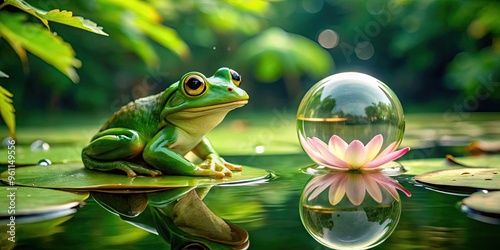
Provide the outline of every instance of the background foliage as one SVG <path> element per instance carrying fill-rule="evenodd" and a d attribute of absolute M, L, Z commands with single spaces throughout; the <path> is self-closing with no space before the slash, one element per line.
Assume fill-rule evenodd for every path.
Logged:
<path fill-rule="evenodd" d="M 20 118 L 26 118 L 35 112 L 52 112 L 67 111 L 111 113 L 130 100 L 161 91 L 185 73 L 194 70 L 210 75 L 218 68 L 224 66 L 232 67 L 242 74 L 244 79 L 243 87 L 258 101 L 248 104 L 254 109 L 263 109 L 287 107 L 294 110 L 305 91 L 317 81 L 330 74 L 346 71 L 358 71 L 370 74 L 388 84 L 398 95 L 407 111 L 499 111 L 498 101 L 500 97 L 498 74 L 500 66 L 500 21 L 496 16 L 500 11 L 500 3 L 496 1 L 473 1 L 451 0 L 430 1 L 376 0 L 361 1 L 303 0 L 280 1 L 252 0 L 177 1 L 127 0 L 46 1 L 26 0 L 40 10 L 67 10 L 94 22 L 110 36 L 101 36 L 50 21 L 50 30 L 70 45 L 82 67 L 75 70 L 81 81 L 73 85 L 74 75 L 66 74 L 44 62 L 54 58 L 63 57 L 63 53 L 49 46 L 43 48 L 49 57 L 41 57 L 28 53 L 25 60 L 20 60 L 17 51 L 7 44 L 4 35 L 0 41 L 0 70 L 8 74 L 10 78 L 0 78 L 0 84 L 14 94 L 14 105 Z M 17 18 L 30 25 L 47 25 L 38 17 L 30 17 L 17 8 L 5 7 L 0 10 L 0 14 Z M 307 43 L 294 42 L 294 37 Z M 0 25 L 7 23 L 6 19 L 1 19 Z"/>

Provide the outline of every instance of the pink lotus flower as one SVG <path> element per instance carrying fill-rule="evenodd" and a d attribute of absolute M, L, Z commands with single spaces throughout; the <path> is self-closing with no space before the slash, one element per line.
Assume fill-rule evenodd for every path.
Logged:
<path fill-rule="evenodd" d="M 398 151 L 394 151 L 397 146 L 397 142 L 393 142 L 388 146 L 384 150 L 380 151 L 383 143 L 383 136 L 379 134 L 375 136 L 365 145 L 359 140 L 354 140 L 348 145 L 343 139 L 336 135 L 332 136 L 327 144 L 316 137 L 308 138 L 305 138 L 300 134 L 300 140 L 304 149 L 315 162 L 331 169 L 338 170 L 372 170 L 380 168 L 384 164 L 394 160 L 402 156 L 410 150 L 408 146 Z"/>
<path fill-rule="evenodd" d="M 304 194 L 308 200 L 312 200 L 329 187 L 328 194 L 329 202 L 333 205 L 338 204 L 346 194 L 351 203 L 356 206 L 359 206 L 365 198 L 366 191 L 376 202 L 381 203 L 383 199 L 382 189 L 385 189 L 392 197 L 398 201 L 400 200 L 397 188 L 403 192 L 410 198 L 411 193 L 397 182 L 389 177 L 385 176 L 382 172 L 373 172 L 355 173 L 343 171 L 341 172 L 334 172 L 316 177 L 309 182 L 304 189 Z"/>

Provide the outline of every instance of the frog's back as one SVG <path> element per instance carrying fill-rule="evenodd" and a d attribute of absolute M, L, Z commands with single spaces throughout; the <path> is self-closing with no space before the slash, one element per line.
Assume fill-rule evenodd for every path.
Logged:
<path fill-rule="evenodd" d="M 103 126 L 100 131 L 111 128 L 128 128 L 137 131 L 150 140 L 155 135 L 159 128 L 160 120 L 160 114 L 165 104 L 165 100 L 162 96 L 164 92 L 158 94 L 149 96 L 135 100 L 122 107 L 117 111 L 113 115 Z"/>

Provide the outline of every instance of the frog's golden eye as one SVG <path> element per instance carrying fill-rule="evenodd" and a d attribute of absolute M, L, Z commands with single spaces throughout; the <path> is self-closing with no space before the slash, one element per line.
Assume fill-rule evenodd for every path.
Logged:
<path fill-rule="evenodd" d="M 240 86 L 241 81 L 241 77 L 236 71 L 232 70 L 230 70 L 231 77 L 234 84 L 238 87 Z"/>
<path fill-rule="evenodd" d="M 185 78 L 183 83 L 185 92 L 189 95 L 192 96 L 198 96 L 204 93 L 206 89 L 206 84 L 204 78 L 198 75 L 192 75 Z"/>

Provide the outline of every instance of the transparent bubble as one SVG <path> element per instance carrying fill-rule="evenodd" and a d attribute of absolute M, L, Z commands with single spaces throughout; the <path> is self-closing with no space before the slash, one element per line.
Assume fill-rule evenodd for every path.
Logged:
<path fill-rule="evenodd" d="M 304 137 L 316 137 L 327 143 L 332 135 L 337 135 L 348 143 L 358 139 L 365 145 L 375 136 L 379 134 L 383 136 L 383 149 L 393 142 L 400 144 L 403 138 L 405 125 L 405 120 L 401 104 L 394 92 L 382 82 L 371 76 L 365 74 L 353 72 L 346 72 L 333 75 L 321 80 L 308 91 L 303 98 L 298 109 L 297 118 L 297 126 L 298 134 Z"/>
<path fill-rule="evenodd" d="M 37 164 L 39 166 L 48 166 L 52 164 L 51 160 L 49 159 L 44 159 L 40 160 Z"/>
<path fill-rule="evenodd" d="M 31 143 L 30 147 L 31 151 L 46 151 L 50 149 L 50 145 L 46 142 L 42 140 L 35 140 L 35 141 Z"/>
<path fill-rule="evenodd" d="M 324 183 L 325 176 L 335 176 L 335 174 L 329 174 L 327 175 L 313 176 L 308 183 L 301 196 L 299 209 L 302 223 L 310 235 L 317 241 L 325 246 L 335 249 L 365 249 L 377 246 L 388 238 L 392 233 L 398 224 L 401 213 L 401 203 L 395 199 L 383 188 L 379 185 L 382 195 L 381 203 L 375 201 L 364 189 L 365 195 L 359 205 L 354 205 L 345 194 L 337 204 L 333 205 L 330 198 L 331 192 L 331 184 L 318 194 L 314 194 L 315 190 L 306 191 L 308 186 L 315 183 L 319 186 Z M 344 188 L 355 188 L 351 185 L 344 184 Z M 334 185 L 333 191 L 337 191 L 339 187 Z M 344 174 L 357 175 L 351 173 L 341 172 L 340 174 Z M 311 196 L 315 196 L 314 198 L 310 199 Z M 350 191 L 346 189 L 346 193 Z"/>

